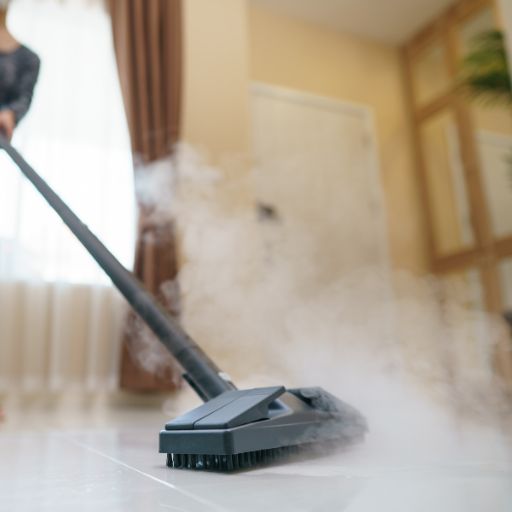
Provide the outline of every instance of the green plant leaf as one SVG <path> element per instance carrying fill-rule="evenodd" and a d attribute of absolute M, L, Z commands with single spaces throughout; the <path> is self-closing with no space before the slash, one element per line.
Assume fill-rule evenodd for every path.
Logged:
<path fill-rule="evenodd" d="M 460 83 L 461 88 L 468 91 L 474 98 L 489 103 L 512 104 L 512 82 L 509 73 L 504 34 L 500 31 L 494 30 L 477 35 L 471 43 L 469 54 L 463 59 Z"/>

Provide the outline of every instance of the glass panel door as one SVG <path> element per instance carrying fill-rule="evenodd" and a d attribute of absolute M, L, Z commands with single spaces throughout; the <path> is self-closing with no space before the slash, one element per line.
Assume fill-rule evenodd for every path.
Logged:
<path fill-rule="evenodd" d="M 472 227 L 463 165 L 460 153 L 460 147 L 456 121 L 454 114 L 450 111 L 444 111 L 433 116 L 424 122 L 420 128 L 421 144 L 425 167 L 427 190 L 431 206 L 431 211 L 436 253 L 440 255 L 446 255 L 472 246 L 474 242 L 474 236 Z"/>
<path fill-rule="evenodd" d="M 413 64 L 412 69 L 414 95 L 417 106 L 421 107 L 436 99 L 448 90 L 452 82 L 450 76 L 448 67 L 446 51 L 444 46 L 439 41 L 432 44 L 422 51 Z"/>

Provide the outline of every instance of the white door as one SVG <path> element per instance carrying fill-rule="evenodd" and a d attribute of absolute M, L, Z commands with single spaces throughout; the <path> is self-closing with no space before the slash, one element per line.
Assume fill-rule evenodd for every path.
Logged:
<path fill-rule="evenodd" d="M 255 83 L 252 88 L 253 149 L 257 168 L 255 187 L 258 201 L 275 208 L 283 224 L 296 226 L 309 238 L 315 249 L 315 264 L 323 276 L 331 279 L 355 269 L 367 267 L 387 267 L 386 225 L 377 163 L 371 116 L 368 109 L 294 91 Z"/>

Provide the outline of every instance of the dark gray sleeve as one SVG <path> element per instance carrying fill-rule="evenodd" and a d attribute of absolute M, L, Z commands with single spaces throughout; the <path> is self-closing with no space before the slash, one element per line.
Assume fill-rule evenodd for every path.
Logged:
<path fill-rule="evenodd" d="M 20 64 L 21 68 L 19 81 L 17 87 L 18 94 L 14 100 L 4 106 L 5 109 L 9 109 L 13 111 L 15 115 L 16 125 L 23 118 L 28 111 L 31 104 L 34 90 L 39 74 L 40 64 L 40 60 L 32 51 L 30 54 L 23 56 L 22 62 Z"/>

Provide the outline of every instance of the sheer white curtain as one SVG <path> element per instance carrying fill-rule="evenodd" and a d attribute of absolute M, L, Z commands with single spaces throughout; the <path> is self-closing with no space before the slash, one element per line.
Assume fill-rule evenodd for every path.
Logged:
<path fill-rule="evenodd" d="M 16 132 L 13 143 L 34 167 L 127 267 L 132 266 L 135 218 L 132 164 L 128 133 L 117 75 L 109 17 L 101 1 L 71 0 L 15 0 L 10 9 L 8 23 L 14 35 L 38 54 L 42 62 L 40 76 L 31 110 Z M 39 388 L 46 385 L 54 390 L 74 382 L 92 387 L 115 381 L 118 333 L 122 316 L 122 303 L 101 271 L 64 225 L 24 179 L 4 154 L 0 154 L 0 389 L 19 384 L 25 388 Z"/>

